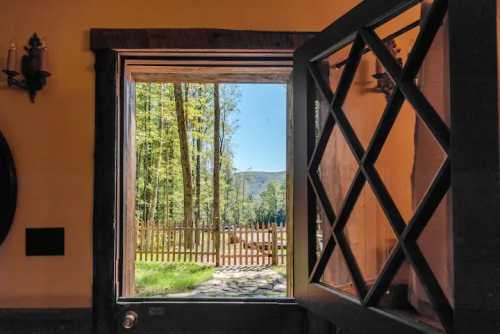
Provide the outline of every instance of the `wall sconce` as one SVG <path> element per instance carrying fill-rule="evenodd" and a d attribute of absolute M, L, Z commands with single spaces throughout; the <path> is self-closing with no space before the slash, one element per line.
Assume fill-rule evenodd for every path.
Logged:
<path fill-rule="evenodd" d="M 37 92 L 41 90 L 46 84 L 47 78 L 50 74 L 47 70 L 47 49 L 45 45 L 44 46 L 35 32 L 29 41 L 29 45 L 25 49 L 27 54 L 23 55 L 21 61 L 21 72 L 24 78 L 20 80 L 15 78 L 20 74 L 16 71 L 17 59 L 17 51 L 15 46 L 13 43 L 8 51 L 7 62 L 7 68 L 2 72 L 6 73 L 8 86 L 22 89 L 28 91 L 31 102 L 34 102 Z"/>

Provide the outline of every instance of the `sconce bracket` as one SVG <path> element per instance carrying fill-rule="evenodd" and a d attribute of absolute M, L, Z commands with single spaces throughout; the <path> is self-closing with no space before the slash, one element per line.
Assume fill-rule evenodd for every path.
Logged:
<path fill-rule="evenodd" d="M 6 70 L 2 71 L 7 75 L 7 82 L 9 87 L 13 87 L 28 91 L 31 102 L 34 102 L 38 91 L 40 91 L 46 85 L 47 79 L 50 75 L 49 72 L 42 70 L 42 63 L 41 59 L 43 46 L 36 32 L 30 39 L 27 47 L 25 47 L 27 54 L 23 55 L 21 62 L 21 73 L 24 79 L 17 79 L 20 73 L 10 70 Z"/>

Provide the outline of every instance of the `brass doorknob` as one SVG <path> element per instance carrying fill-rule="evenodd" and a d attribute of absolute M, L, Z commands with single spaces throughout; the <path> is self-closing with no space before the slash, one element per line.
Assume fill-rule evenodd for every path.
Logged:
<path fill-rule="evenodd" d="M 122 327 L 125 329 L 132 329 L 137 323 L 138 319 L 138 315 L 136 312 L 132 311 L 127 311 L 124 316 L 122 322 Z"/>

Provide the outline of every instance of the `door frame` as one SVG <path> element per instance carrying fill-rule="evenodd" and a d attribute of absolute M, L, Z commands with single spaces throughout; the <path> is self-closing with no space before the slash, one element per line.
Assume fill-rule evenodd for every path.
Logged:
<path fill-rule="evenodd" d="M 449 99 L 451 114 L 450 148 L 452 204 L 454 285 L 453 289 L 454 305 L 448 331 L 456 334 L 477 331 L 484 333 L 498 332 L 499 324 L 495 319 L 500 315 L 500 299 L 494 291 L 500 291 L 500 265 L 499 256 L 500 229 L 498 223 L 499 217 L 499 137 L 496 18 L 496 0 L 487 0 L 480 3 L 464 0 L 449 1 L 448 10 L 449 61 L 450 65 Z M 359 28 L 378 26 L 422 1 L 416 0 L 370 0 L 361 3 L 325 29 L 295 52 L 294 83 L 294 191 L 295 286 L 295 296 L 298 302 L 312 312 L 332 321 L 350 333 L 426 333 L 437 332 L 430 327 L 361 303 L 353 298 L 311 282 L 310 274 L 316 262 L 312 250 L 315 243 L 312 225 L 316 217 L 310 216 L 311 208 L 316 206 L 316 197 L 308 180 L 308 163 L 315 147 L 315 139 L 310 136 L 313 132 L 310 108 L 314 98 L 309 92 L 314 83 L 308 72 L 309 64 L 353 41 Z"/>
<path fill-rule="evenodd" d="M 289 52 L 291 61 L 293 51 L 311 37 L 312 33 L 247 31 L 212 29 L 91 29 L 91 49 L 95 55 L 95 140 L 94 183 L 93 252 L 93 333 L 100 334 L 115 332 L 119 320 L 118 316 L 131 309 L 139 314 L 141 323 L 147 322 L 155 328 L 177 328 L 173 324 L 188 324 L 191 331 L 196 332 L 211 328 L 241 330 L 248 329 L 249 333 L 258 329 L 262 332 L 262 323 L 270 323 L 270 333 L 288 329 L 292 330 L 303 327 L 303 311 L 292 299 L 264 301 L 260 300 L 209 299 L 196 301 L 126 298 L 119 298 L 118 287 L 121 264 L 115 261 L 117 254 L 121 254 L 121 243 L 118 239 L 122 228 L 123 206 L 121 202 L 123 191 L 122 145 L 124 145 L 124 112 L 127 86 L 124 72 L 126 59 L 133 53 L 138 53 L 145 58 L 160 54 L 165 51 L 181 51 L 193 52 L 212 50 L 216 51 Z"/>

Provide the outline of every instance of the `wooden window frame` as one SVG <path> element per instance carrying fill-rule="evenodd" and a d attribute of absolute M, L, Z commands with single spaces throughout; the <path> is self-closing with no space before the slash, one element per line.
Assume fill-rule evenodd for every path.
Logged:
<path fill-rule="evenodd" d="M 185 308 L 186 304 L 175 304 L 182 301 L 160 299 L 120 298 L 119 287 L 122 263 L 115 263 L 116 254 L 121 254 L 120 230 L 123 226 L 124 206 L 122 202 L 124 185 L 123 164 L 124 159 L 122 147 L 125 143 L 125 125 L 126 91 L 130 89 L 125 72 L 127 60 L 167 61 L 176 55 L 188 53 L 190 58 L 193 53 L 212 53 L 215 61 L 236 53 L 260 61 L 266 58 L 265 53 L 270 55 L 283 54 L 291 63 L 294 50 L 311 37 L 311 33 L 241 31 L 214 29 L 91 29 L 91 48 L 95 55 L 96 86 L 95 91 L 95 143 L 94 188 L 93 251 L 93 327 L 95 333 L 108 333 L 113 331 L 117 311 L 132 303 L 140 308 L 168 303 L 180 310 Z M 283 311 L 300 312 L 293 299 L 276 300 L 272 299 L 268 304 L 262 300 L 245 299 L 245 304 L 236 299 L 204 299 L 202 303 L 188 305 L 202 309 L 205 302 L 212 303 L 217 308 L 221 307 L 226 311 L 218 312 L 226 320 L 232 313 L 235 320 L 242 317 L 237 313 L 255 310 L 255 305 L 263 306 L 271 311 L 268 316 Z M 202 326 L 215 326 L 223 319 L 213 318 Z M 292 198 L 287 193 L 289 204 Z M 176 61 L 183 58 L 175 57 Z M 287 165 L 292 166 L 288 159 Z M 292 152 L 288 146 L 287 152 Z"/>

